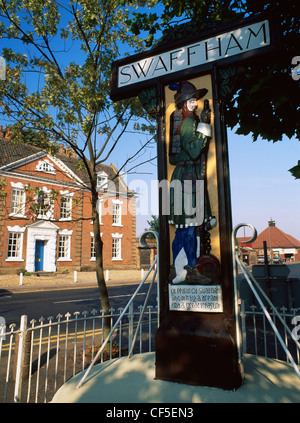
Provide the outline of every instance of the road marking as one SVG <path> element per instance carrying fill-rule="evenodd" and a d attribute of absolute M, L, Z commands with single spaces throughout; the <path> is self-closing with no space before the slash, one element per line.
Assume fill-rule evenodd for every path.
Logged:
<path fill-rule="evenodd" d="M 57 304 L 66 303 L 76 302 L 91 301 L 95 301 L 95 299 L 80 299 L 76 300 L 74 299 L 72 300 L 67 300 L 63 301 L 53 302 L 53 304 Z"/>
<path fill-rule="evenodd" d="M 74 340 L 78 341 L 79 339 L 83 339 L 91 337 L 95 338 L 98 334 L 98 336 L 102 334 L 102 327 L 97 329 L 92 329 L 84 331 L 79 331 L 75 333 L 74 332 L 66 334 L 67 333 L 60 333 L 57 340 L 57 334 L 50 336 L 50 344 L 70 341 Z M 39 337 L 33 339 L 33 346 L 46 345 L 49 341 L 49 337 L 46 336 L 41 338 Z M 8 351 L 16 346 L 14 341 L 10 344 L 8 340 L 7 343 L 3 344 L 1 351 Z M 129 323 L 122 323 L 122 330 L 129 328 Z M 158 320 L 156 317 L 151 319 L 152 324 L 157 324 Z M 149 326 L 149 321 L 144 321 L 141 326 Z M 137 322 L 134 322 L 133 326 L 134 330 L 137 326 Z M 117 334 L 112 334 L 112 339 L 114 339 Z M 12 336 L 10 333 L 6 335 Z M 118 328 L 114 331 L 117 332 Z M 66 320 L 64 323 L 68 323 Z M 33 330 L 30 327 L 29 330 Z M 71 346 L 75 344 L 71 344 Z"/>
<path fill-rule="evenodd" d="M 76 300 L 76 299 L 71 300 L 67 300 L 55 302 L 52 303 L 54 304 L 60 304 L 64 303 L 79 302 L 90 301 L 94 301 L 99 298 L 94 298 L 92 299 L 80 299 Z M 111 296 L 108 298 L 117 298 L 126 297 L 130 297 L 133 295 L 131 294 L 127 294 L 123 295 Z M 136 295 L 145 295 L 145 293 L 139 293 Z"/>
<path fill-rule="evenodd" d="M 132 297 L 133 294 L 124 294 L 126 295 L 111 296 L 108 298 L 115 298 L 128 297 Z M 145 295 L 145 293 L 138 293 L 137 296 L 140 295 Z"/>

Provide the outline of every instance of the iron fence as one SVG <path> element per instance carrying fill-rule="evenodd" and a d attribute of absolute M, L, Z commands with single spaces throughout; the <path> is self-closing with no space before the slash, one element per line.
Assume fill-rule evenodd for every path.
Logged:
<path fill-rule="evenodd" d="M 122 314 L 123 309 L 111 309 L 109 314 L 94 310 L 90 313 L 85 312 L 81 313 L 75 312 L 73 317 L 69 312 L 64 316 L 60 315 L 46 318 L 41 317 L 38 321 L 33 320 L 27 323 L 27 316 L 22 316 L 19 328 L 14 324 L 10 325 L 9 330 L 0 335 L 0 402 L 30 402 L 38 403 L 51 401 L 55 393 L 70 377 L 87 368 L 95 357 L 104 340 L 104 319 L 109 318 L 111 328 Z M 143 311 L 140 305 L 135 311 L 133 302 L 119 321 L 117 326 L 111 334 L 106 347 L 98 357 L 98 362 L 126 355 L 131 351 L 134 337 L 135 341 L 133 353 L 149 352 L 154 349 L 157 323 L 157 308 L 149 305 Z M 137 324 L 141 319 L 141 312 L 143 317 L 139 325 Z"/>
<path fill-rule="evenodd" d="M 295 323 L 300 321 L 300 309 L 293 309 L 292 312 L 287 313 L 287 309 L 283 307 L 278 310 L 281 320 L 278 315 L 274 310 L 269 312 L 271 318 L 274 325 L 275 325 L 286 348 L 284 348 L 272 328 L 263 310 L 255 306 L 251 306 L 249 310 L 245 310 L 244 301 L 241 305 L 240 317 L 242 340 L 242 345 L 243 353 L 253 354 L 290 362 L 290 357 L 287 353 L 288 350 L 298 367 L 300 364 L 300 353 L 299 344 L 297 340 L 298 337 L 295 330 Z"/>
<path fill-rule="evenodd" d="M 9 330 L 0 336 L 0 402 L 18 402 L 39 403 L 51 401 L 55 393 L 69 378 L 86 369 L 94 359 L 104 340 L 104 319 L 109 317 L 111 321 L 111 329 L 123 313 L 123 309 L 111 309 L 108 315 L 101 311 L 95 311 L 62 315 L 34 320 L 27 322 L 27 316 L 22 316 L 19 328 L 14 324 L 10 325 Z M 158 307 L 148 306 L 145 311 L 141 305 L 135 310 L 132 303 L 127 313 L 125 313 L 110 336 L 107 348 L 99 355 L 98 362 L 123 356 L 129 354 L 134 344 L 134 353 L 150 352 L 155 350 L 155 334 L 158 323 Z M 240 316 L 243 353 L 253 354 L 288 361 L 290 360 L 274 333 L 263 311 L 253 305 L 250 310 L 246 310 L 242 302 Z M 291 334 L 295 326 L 294 319 L 300 315 L 300 309 L 294 309 L 290 314 L 283 307 L 279 312 L 286 325 L 282 325 L 276 313 L 270 312 L 273 321 L 296 363 L 300 366 L 300 351 Z M 286 327 L 290 328 L 289 332 Z"/>
<path fill-rule="evenodd" d="M 136 353 L 149 352 L 155 350 L 155 333 L 159 323 L 159 309 L 146 304 L 155 279 L 158 265 L 157 257 L 141 283 L 124 309 L 111 309 L 108 314 L 94 310 L 89 315 L 88 312 L 60 315 L 27 322 L 27 316 L 22 316 L 19 327 L 15 324 L 11 324 L 8 331 L 0 325 L 0 402 L 49 402 L 59 388 L 71 377 L 84 370 L 84 379 L 94 363 Z M 256 282 L 243 265 L 234 248 L 234 263 L 239 265 L 262 308 L 253 306 L 246 311 L 243 301 L 239 306 L 236 293 L 237 332 L 241 331 L 239 351 L 287 361 L 291 362 L 297 374 L 299 374 L 300 352 L 299 333 L 295 329 L 300 323 L 300 309 L 294 309 L 289 312 L 284 308 L 278 311 L 266 297 L 268 307 L 263 304 L 258 295 L 259 286 L 254 286 Z M 154 267 L 155 270 L 144 305 L 134 309 L 134 298 Z M 104 319 L 109 319 L 111 329 L 107 337 L 104 337 Z M 143 246 L 143 236 L 139 242 Z M 235 227 L 234 236 L 239 227 Z M 235 286 L 237 278 L 235 273 Z"/>

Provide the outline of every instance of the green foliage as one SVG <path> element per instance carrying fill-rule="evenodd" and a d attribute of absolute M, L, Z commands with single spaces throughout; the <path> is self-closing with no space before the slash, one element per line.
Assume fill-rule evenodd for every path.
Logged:
<path fill-rule="evenodd" d="M 275 142 L 283 140 L 283 136 L 300 138 L 300 106 L 299 81 L 292 78 L 291 74 L 292 68 L 291 64 L 293 57 L 299 56 L 300 34 L 300 3 L 295 0 L 244 0 L 240 1 L 230 0 L 215 1 L 211 0 L 164 0 L 160 3 L 164 6 L 163 12 L 156 18 L 160 20 L 160 29 L 166 42 L 171 42 L 173 37 L 178 38 L 178 23 L 192 26 L 189 33 L 202 32 L 196 27 L 201 23 L 216 22 L 220 25 L 263 12 L 279 22 L 278 31 L 282 47 L 272 56 L 266 57 L 262 56 L 256 61 L 243 63 L 236 69 L 233 84 L 229 85 L 230 72 L 225 76 L 222 95 L 226 97 L 225 119 L 228 126 L 237 129 L 238 134 L 246 135 L 251 134 L 255 142 L 260 138 Z M 142 14 L 140 20 L 136 20 L 135 25 L 140 30 L 148 30 L 150 21 L 146 22 L 146 15 Z M 156 26 L 151 26 L 151 33 L 155 32 Z M 294 175 L 298 178 L 298 173 L 294 170 Z"/>
<path fill-rule="evenodd" d="M 300 179 L 300 160 L 299 160 L 297 165 L 290 169 L 289 168 L 289 172 L 291 172 L 291 173 L 295 178 L 296 179 Z"/>
<path fill-rule="evenodd" d="M 140 120 L 136 125 L 139 131 L 153 132 L 153 124 L 136 98 L 114 103 L 110 99 L 110 87 L 111 65 L 114 60 L 129 53 L 131 54 L 143 50 L 143 41 L 131 32 L 126 22 L 135 8 L 155 5 L 156 1 L 134 0 L 67 0 L 0 0 L 0 32 L 1 44 L 6 46 L 0 52 L 6 63 L 6 80 L 0 80 L 0 111 L 7 120 L 14 123 L 12 130 L 13 142 L 25 141 L 56 150 L 58 141 L 76 152 L 78 168 L 84 169 L 89 178 L 89 184 L 84 187 L 90 189 L 91 195 L 96 255 L 96 271 L 101 300 L 101 305 L 104 310 L 110 310 L 109 300 L 103 272 L 102 248 L 97 207 L 98 194 L 97 189 L 97 165 L 107 160 L 123 135 L 128 131 L 133 117 Z M 33 217 L 49 211 L 57 194 L 53 191 L 47 197 L 41 192 L 33 192 L 29 186 L 26 191 L 35 197 L 32 206 Z M 110 319 L 105 319 L 105 335 L 110 331 Z M 148 136 L 145 144 L 149 143 Z M 131 161 L 127 158 L 126 163 Z"/>
<path fill-rule="evenodd" d="M 146 228 L 145 231 L 149 230 L 156 231 L 158 234 L 160 231 L 159 217 L 154 215 L 151 215 L 151 219 L 153 220 L 147 220 L 147 222 L 149 226 L 149 228 Z M 150 236 L 149 234 L 149 238 L 154 238 L 154 236 L 152 235 Z"/>
<path fill-rule="evenodd" d="M 52 140 L 46 130 L 35 130 L 32 128 L 24 128 L 18 124 L 14 124 L 10 129 L 10 139 L 12 143 L 22 142 L 28 144 L 43 148 L 50 150 L 53 146 Z"/>
<path fill-rule="evenodd" d="M 5 199 L 5 198 L 7 195 L 6 189 L 7 183 L 5 180 L 1 179 L 0 180 L 0 201 Z"/>
<path fill-rule="evenodd" d="M 94 0 L 83 0 L 63 2 L 43 0 L 12 1 L 0 0 L 0 15 L 2 19 L 0 27 L 0 38 L 6 41 L 6 46 L 0 53 L 5 59 L 7 65 L 6 72 L 6 81 L 0 81 L 0 102 L 4 115 L 16 122 L 15 137 L 24 137 L 25 127 L 42 131 L 49 143 L 62 142 L 76 148 L 79 139 L 85 138 L 88 144 L 88 139 L 95 130 L 105 138 L 111 138 L 113 125 L 111 123 L 116 119 L 120 127 L 126 126 L 133 115 L 145 116 L 134 100 L 114 103 L 109 99 L 111 63 L 122 54 L 120 49 L 132 49 L 132 52 L 141 50 L 142 41 L 130 32 L 126 23 L 130 10 L 146 3 L 144 0 L 139 2 L 111 0 L 102 1 Z M 96 150 L 91 144 L 88 152 L 91 160 Z M 32 74 L 36 85 L 32 85 Z"/>

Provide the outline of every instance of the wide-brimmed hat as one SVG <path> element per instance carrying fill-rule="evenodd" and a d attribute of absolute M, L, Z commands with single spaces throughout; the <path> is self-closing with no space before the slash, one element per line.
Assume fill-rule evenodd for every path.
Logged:
<path fill-rule="evenodd" d="M 182 81 L 177 84 L 173 84 L 172 86 L 169 86 L 170 89 L 175 91 L 176 89 L 177 93 L 174 96 L 175 101 L 176 105 L 177 105 L 182 102 L 192 98 L 199 99 L 206 95 L 208 91 L 206 88 L 198 89 L 191 83 L 187 81 Z"/>

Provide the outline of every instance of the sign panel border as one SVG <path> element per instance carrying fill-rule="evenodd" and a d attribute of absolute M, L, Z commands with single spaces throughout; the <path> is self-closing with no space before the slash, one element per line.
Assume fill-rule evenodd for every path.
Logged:
<path fill-rule="evenodd" d="M 113 62 L 111 76 L 111 98 L 113 101 L 120 100 L 138 95 L 141 90 L 155 86 L 158 80 L 162 83 L 171 83 L 180 79 L 188 75 L 189 78 L 202 73 L 211 71 L 214 66 L 222 67 L 242 60 L 253 60 L 258 56 L 276 51 L 278 49 L 279 41 L 278 32 L 274 30 L 277 28 L 276 21 L 272 18 L 267 17 L 264 13 L 255 16 L 228 24 L 215 29 L 199 33 L 184 40 L 176 41 L 170 46 L 170 44 L 164 44 L 155 48 Z M 177 49 L 186 47 L 194 43 L 198 43 L 202 41 L 206 41 L 212 38 L 230 31 L 236 30 L 243 27 L 264 21 L 268 21 L 269 37 L 269 44 L 263 47 L 259 47 L 255 49 L 236 54 L 233 56 L 222 58 L 209 62 L 204 63 L 171 73 L 168 72 L 164 75 L 146 80 L 127 85 L 123 87 L 119 87 L 118 72 L 118 68 L 141 61 L 153 56 L 157 56 Z"/>

